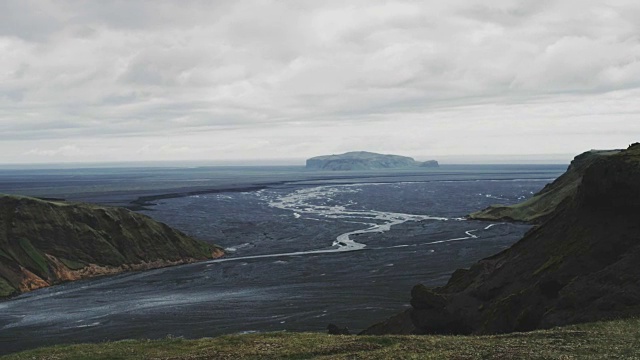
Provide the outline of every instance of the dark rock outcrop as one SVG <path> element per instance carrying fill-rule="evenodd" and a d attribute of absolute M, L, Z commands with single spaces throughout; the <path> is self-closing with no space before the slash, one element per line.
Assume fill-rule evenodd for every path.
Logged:
<path fill-rule="evenodd" d="M 192 262 L 221 256 L 225 252 L 219 247 L 192 239 L 184 234 L 146 216 L 120 208 L 54 201 L 47 201 L 26 197 L 0 195 L 0 298 L 5 297 L 67 281 L 134 270 L 141 270 Z"/>
<path fill-rule="evenodd" d="M 445 286 L 431 289 L 418 284 L 412 291 L 410 318 L 416 333 L 483 334 L 521 331 L 616 318 L 640 316 L 640 205 L 640 144 L 634 144 L 626 150 L 593 159 L 585 169 L 575 193 L 568 195 L 542 223 L 528 232 L 524 238 L 505 251 L 480 261 L 467 270 L 457 270 Z"/>
<path fill-rule="evenodd" d="M 384 321 L 373 325 L 362 331 L 357 335 L 388 335 L 392 334 L 397 335 L 409 335 L 415 333 L 416 329 L 411 320 L 411 310 L 407 310 L 384 320 Z"/>
<path fill-rule="evenodd" d="M 383 169 L 395 168 L 418 167 L 437 167 L 438 163 L 434 160 L 423 162 L 416 162 L 413 158 L 404 156 L 379 154 L 370 152 L 360 151 L 358 152 L 349 152 L 344 154 L 320 156 L 311 158 L 306 161 L 306 168 L 317 170 L 360 170 Z"/>
<path fill-rule="evenodd" d="M 328 334 L 333 335 L 350 335 L 350 331 L 349 331 L 348 327 L 342 327 L 342 328 L 336 325 L 331 323 L 327 327 Z"/>

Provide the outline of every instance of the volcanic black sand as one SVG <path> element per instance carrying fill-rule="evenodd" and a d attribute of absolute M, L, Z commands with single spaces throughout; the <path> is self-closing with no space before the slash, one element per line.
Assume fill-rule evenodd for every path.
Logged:
<path fill-rule="evenodd" d="M 0 304 L 0 354 L 38 346 L 62 343 L 173 336 L 200 337 L 230 333 L 260 331 L 323 331 L 330 322 L 358 331 L 408 306 L 409 292 L 413 284 L 442 285 L 453 271 L 506 248 L 519 239 L 529 227 L 524 225 L 470 221 L 461 217 L 496 202 L 517 202 L 537 191 L 562 171 L 563 167 L 531 168 L 516 171 L 485 168 L 452 170 L 392 177 L 393 181 L 382 183 L 386 176 L 366 176 L 359 179 L 318 179 L 312 174 L 302 174 L 294 184 L 274 177 L 268 179 L 271 184 L 252 191 L 191 194 L 183 197 L 156 197 L 145 213 L 200 239 L 215 242 L 227 248 L 229 255 L 225 258 L 207 262 L 65 284 L 28 293 Z M 127 189 L 119 193 L 119 201 L 134 201 L 140 193 L 149 196 L 150 192 Z M 61 196 L 61 191 L 47 192 L 43 186 L 37 190 L 39 195 Z"/>

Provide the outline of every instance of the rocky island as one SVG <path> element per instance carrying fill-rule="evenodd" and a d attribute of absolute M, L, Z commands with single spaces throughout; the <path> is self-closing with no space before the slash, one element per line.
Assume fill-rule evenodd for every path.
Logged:
<path fill-rule="evenodd" d="M 34 198 L 0 194 L 0 299 L 6 297 L 67 281 L 134 270 L 142 270 L 186 263 L 219 257 L 225 254 L 220 247 L 193 239 L 184 234 L 146 216 L 121 208 L 57 201 L 47 201 Z"/>
<path fill-rule="evenodd" d="M 606 152 L 590 152 L 577 157 L 564 175 L 523 205 L 507 207 L 497 215 L 491 215 L 498 206 L 480 213 L 475 218 L 534 220 L 539 224 L 527 233 L 524 238 L 507 250 L 480 261 L 468 269 L 457 270 L 445 286 L 434 288 L 416 285 L 411 292 L 412 308 L 366 330 L 366 334 L 488 334 L 549 328 L 563 325 L 640 316 L 640 243 L 640 144 L 635 143 L 625 150 Z"/>
<path fill-rule="evenodd" d="M 419 162 L 410 157 L 395 155 L 381 154 L 363 151 L 357 151 L 355 152 L 348 152 L 343 154 L 319 156 L 311 158 L 306 160 L 306 168 L 316 170 L 331 170 L 335 171 L 350 170 L 362 170 L 383 169 L 396 168 L 419 167 L 439 167 L 438 161 L 432 160 L 423 162 Z"/>

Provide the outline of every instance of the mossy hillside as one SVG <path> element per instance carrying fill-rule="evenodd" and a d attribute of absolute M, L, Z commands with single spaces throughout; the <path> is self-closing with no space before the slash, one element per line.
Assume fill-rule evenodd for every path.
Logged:
<path fill-rule="evenodd" d="M 32 264 L 31 269 L 35 270 L 35 272 L 41 274 L 45 274 L 47 278 L 51 276 L 48 265 L 47 261 L 43 255 L 35 248 L 27 238 L 18 238 L 18 243 L 23 251 L 22 253 L 26 255 L 24 259 Z"/>
<path fill-rule="evenodd" d="M 0 277 L 0 298 L 9 296 L 16 292 L 16 289 L 6 280 Z"/>
<path fill-rule="evenodd" d="M 595 150 L 591 150 L 575 157 L 565 173 L 526 201 L 517 204 L 509 205 L 493 205 L 483 210 L 468 215 L 470 219 L 497 221 L 502 220 L 532 222 L 540 222 L 554 212 L 557 207 L 566 199 L 575 195 L 582 180 L 585 170 L 600 158 L 612 155 L 619 154 L 620 150 L 601 151 Z"/>
<path fill-rule="evenodd" d="M 219 247 L 195 240 L 186 235 L 148 217 L 122 208 L 108 207 L 86 204 L 47 201 L 25 197 L 0 195 L 0 270 L 0 278 L 14 289 L 16 294 L 25 279 L 25 269 L 44 281 L 51 284 L 61 281 L 55 271 L 60 263 L 69 270 L 79 270 L 89 265 L 112 267 L 161 261 L 176 262 L 211 258 L 213 252 L 222 252 Z"/>
<path fill-rule="evenodd" d="M 234 335 L 194 340 L 171 338 L 156 340 L 125 341 L 49 347 L 5 356 L 2 360 L 45 359 L 344 359 L 613 359 L 640 359 L 640 321 L 636 319 L 623 320 L 576 325 L 562 328 L 505 335 L 467 336 L 336 336 L 314 333 L 274 333 L 243 335 Z"/>

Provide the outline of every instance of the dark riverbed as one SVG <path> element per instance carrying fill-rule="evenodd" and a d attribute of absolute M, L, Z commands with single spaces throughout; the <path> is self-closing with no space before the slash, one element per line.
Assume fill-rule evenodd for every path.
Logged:
<path fill-rule="evenodd" d="M 411 287 L 418 282 L 434 286 L 444 284 L 453 271 L 506 248 L 519 239 L 529 227 L 523 225 L 462 220 L 463 215 L 494 203 L 514 203 L 529 197 L 562 171 L 563 167 L 489 168 L 478 167 L 409 174 L 365 174 L 361 176 L 321 176 L 291 171 L 292 183 L 283 175 L 262 177 L 266 185 L 259 191 L 211 193 L 157 200 L 146 214 L 203 240 L 216 242 L 229 250 L 229 255 L 223 259 L 201 263 L 71 283 L 40 290 L 0 303 L 0 354 L 38 346 L 63 343 L 172 336 L 199 337 L 251 331 L 323 331 L 330 322 L 358 331 L 407 307 Z M 154 186 L 140 190 L 125 188 L 118 192 L 117 202 L 129 202 L 141 194 L 155 194 L 158 178 L 152 178 Z M 67 190 L 66 197 L 108 199 L 108 194 Z M 43 186 L 33 186 L 41 196 L 63 194 L 53 183 Z M 224 181 L 219 178 L 207 179 L 198 174 L 204 190 L 213 183 L 223 189 Z M 233 186 L 259 183 L 246 180 L 228 182 Z M 11 181 L 20 176 L 11 172 Z"/>

